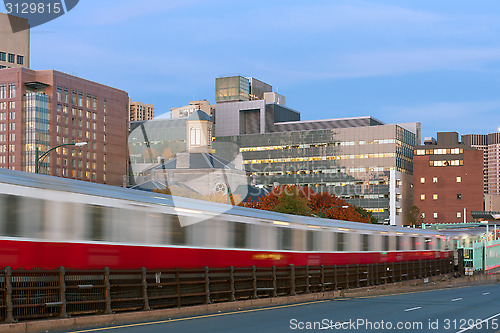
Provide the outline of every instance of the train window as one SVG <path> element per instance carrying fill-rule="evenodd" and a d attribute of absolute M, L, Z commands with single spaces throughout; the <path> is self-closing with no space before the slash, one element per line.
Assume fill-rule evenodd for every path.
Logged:
<path fill-rule="evenodd" d="M 243 223 L 233 223 L 233 232 L 232 239 L 233 237 L 234 244 L 233 244 L 235 248 L 246 248 L 247 246 L 247 240 L 246 242 L 247 236 L 247 224 Z"/>
<path fill-rule="evenodd" d="M 441 238 L 437 238 L 437 250 L 442 250 L 442 242 Z"/>
<path fill-rule="evenodd" d="M 104 240 L 104 228 L 106 208 L 102 206 L 90 205 L 87 210 L 88 216 L 88 221 L 87 225 L 88 227 L 86 231 L 86 239 L 93 240 Z"/>
<path fill-rule="evenodd" d="M 362 251 L 369 251 L 369 239 L 370 239 L 369 235 L 363 234 L 361 236 L 362 247 Z"/>
<path fill-rule="evenodd" d="M 425 250 L 430 250 L 431 246 L 431 242 L 432 242 L 431 238 L 427 237 L 425 239 Z"/>
<path fill-rule="evenodd" d="M 306 247 L 308 251 L 317 251 L 321 249 L 321 241 L 320 237 L 321 235 L 318 231 L 308 230 L 307 233 L 306 243 Z"/>
<path fill-rule="evenodd" d="M 382 236 L 382 243 L 383 247 L 382 250 L 386 252 L 389 251 L 389 236 Z"/>
<path fill-rule="evenodd" d="M 336 250 L 339 251 L 344 251 L 346 247 L 346 242 L 345 244 L 346 238 L 344 233 L 337 233 L 337 243 Z"/>
<path fill-rule="evenodd" d="M 411 250 L 417 250 L 417 238 L 415 237 L 411 237 Z"/>
<path fill-rule="evenodd" d="M 396 250 L 398 251 L 402 250 L 402 239 L 404 239 L 400 236 L 396 236 Z"/>
<path fill-rule="evenodd" d="M 5 213 L 4 216 L 4 225 L 5 223 L 4 231 L 4 235 L 7 236 L 16 237 L 21 236 L 19 220 L 20 210 L 21 209 L 20 204 L 19 197 L 14 196 L 10 195 L 4 195 L 3 198 L 3 209 Z"/>
<path fill-rule="evenodd" d="M 278 250 L 292 250 L 292 229 L 290 228 L 284 228 L 278 227 L 277 230 Z"/>
<path fill-rule="evenodd" d="M 168 243 L 174 245 L 184 245 L 186 242 L 186 228 L 181 226 L 179 220 L 178 216 L 174 215 L 165 215 L 166 224 L 169 226 L 167 228 L 169 236 L 167 242 Z"/>
<path fill-rule="evenodd" d="M 44 207 L 44 201 L 39 199 L 24 197 L 19 197 L 21 204 L 20 215 L 21 219 L 17 222 L 22 224 L 22 235 L 26 237 L 41 237 L 43 227 Z"/>

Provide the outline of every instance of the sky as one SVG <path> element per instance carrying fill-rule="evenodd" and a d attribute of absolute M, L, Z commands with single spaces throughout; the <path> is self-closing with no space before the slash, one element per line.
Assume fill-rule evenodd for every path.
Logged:
<path fill-rule="evenodd" d="M 206 99 L 215 104 L 215 77 L 237 75 L 250 76 L 270 84 L 286 97 L 287 106 L 301 112 L 302 120 L 326 119 L 341 117 L 372 116 L 386 123 L 422 122 L 422 137 L 435 136 L 437 131 L 456 131 L 461 134 L 497 132 L 500 126 L 500 1 L 484 0 L 480 2 L 457 0 L 392 0 L 368 1 L 346 0 L 305 1 L 283 0 L 252 1 L 218 0 L 83 0 L 72 10 L 59 18 L 31 29 L 31 68 L 36 69 L 55 69 L 127 91 L 132 100 L 154 104 L 156 115 L 164 114 L 174 107 L 185 105 L 191 100 Z"/>

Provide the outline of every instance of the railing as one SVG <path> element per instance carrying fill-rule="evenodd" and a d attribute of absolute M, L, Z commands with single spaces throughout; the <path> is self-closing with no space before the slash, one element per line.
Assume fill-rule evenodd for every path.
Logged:
<path fill-rule="evenodd" d="M 439 259 L 422 261 L 376 264 L 329 266 L 295 266 L 263 268 L 252 267 L 248 268 L 213 268 L 149 270 L 144 269 L 111 271 L 107 268 L 100 270 L 66 270 L 62 267 L 57 270 L 12 270 L 7 266 L 0 274 L 0 321 L 8 323 L 16 321 L 51 317 L 64 318 L 71 316 L 94 314 L 107 314 L 124 311 L 139 311 L 251 299 L 273 297 L 357 288 L 420 278 L 452 272 L 454 268 L 452 259 Z"/>

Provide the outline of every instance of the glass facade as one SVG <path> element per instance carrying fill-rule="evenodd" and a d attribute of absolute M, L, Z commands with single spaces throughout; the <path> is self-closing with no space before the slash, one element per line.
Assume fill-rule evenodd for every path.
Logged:
<path fill-rule="evenodd" d="M 249 79 L 241 76 L 234 76 L 232 77 L 216 78 L 216 102 L 233 101 L 250 101 L 250 83 Z"/>
<path fill-rule="evenodd" d="M 186 122 L 187 118 L 177 118 L 173 119 L 163 119 L 134 122 L 130 123 L 129 137 L 130 177 L 131 184 L 135 184 L 135 179 L 143 174 L 140 173 L 144 168 L 140 166 L 149 163 L 158 163 L 158 157 L 167 161 L 175 157 L 177 153 L 186 151 L 186 143 L 187 131 Z"/>
<path fill-rule="evenodd" d="M 44 152 L 49 149 L 50 119 L 50 97 L 44 93 L 32 92 L 28 92 L 24 95 L 23 116 L 23 122 L 24 126 L 23 130 L 24 142 L 25 146 L 23 154 L 23 170 L 29 172 L 35 172 L 35 150 L 37 146 L 40 152 Z M 49 169 L 49 159 L 47 158 L 40 166 L 42 172 Z"/>
<path fill-rule="evenodd" d="M 213 145 L 216 154 L 231 161 L 237 153 L 242 154 L 246 170 L 253 174 L 258 184 L 272 187 L 275 183 L 308 186 L 317 192 L 328 191 L 346 200 L 350 203 L 372 212 L 380 222 L 388 221 L 390 214 L 390 195 L 394 196 L 393 200 L 398 201 L 398 210 L 394 214 L 403 215 L 405 209 L 411 202 L 411 197 L 396 193 L 396 188 L 409 187 L 402 192 L 410 192 L 412 169 L 413 148 L 416 142 L 416 135 L 408 130 L 397 125 L 374 126 L 273 133 L 224 137 L 217 137 Z M 395 183 L 391 194 L 391 181 Z M 233 148 L 235 142 L 238 149 Z M 401 204 L 402 200 L 409 201 Z M 392 207 L 396 211 L 396 204 Z"/>

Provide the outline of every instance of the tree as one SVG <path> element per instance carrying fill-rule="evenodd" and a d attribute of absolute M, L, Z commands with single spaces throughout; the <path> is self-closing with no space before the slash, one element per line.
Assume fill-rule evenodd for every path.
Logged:
<path fill-rule="evenodd" d="M 278 202 L 272 209 L 273 211 L 281 213 L 292 214 L 306 216 L 311 216 L 312 212 L 310 207 L 307 198 L 301 196 L 299 191 L 296 187 L 295 189 L 291 189 L 295 192 L 283 192 L 278 198 Z"/>
<path fill-rule="evenodd" d="M 423 223 L 420 209 L 416 206 L 415 205 L 411 207 L 408 212 L 408 219 L 410 226 L 419 226 Z"/>
<path fill-rule="evenodd" d="M 326 218 L 368 223 L 376 223 L 377 221 L 370 212 L 358 207 L 349 204 L 345 201 L 328 192 L 324 192 L 316 193 L 308 187 L 290 186 L 275 187 L 268 195 L 260 198 L 258 202 L 251 200 L 239 205 L 244 207 L 267 210 L 298 215 L 315 216 Z"/>

